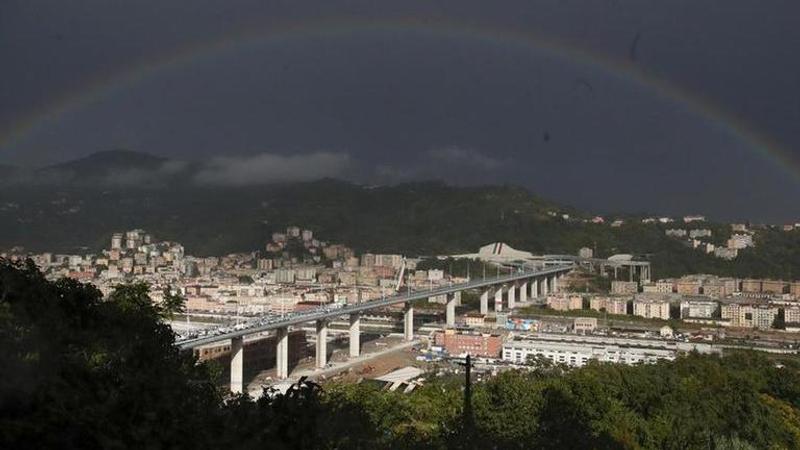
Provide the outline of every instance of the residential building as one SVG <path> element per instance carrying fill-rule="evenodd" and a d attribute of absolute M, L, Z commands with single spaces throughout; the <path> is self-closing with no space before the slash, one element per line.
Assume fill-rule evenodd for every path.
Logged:
<path fill-rule="evenodd" d="M 483 314 L 473 313 L 467 313 L 464 317 L 465 324 L 470 327 L 480 328 L 484 327 L 485 323 L 485 317 Z"/>
<path fill-rule="evenodd" d="M 708 229 L 693 229 L 689 231 L 689 237 L 690 237 L 694 239 L 704 237 L 711 237 L 712 235 L 712 231 Z"/>
<path fill-rule="evenodd" d="M 597 327 L 597 318 L 581 317 L 583 318 L 577 318 L 574 320 L 573 327 L 574 332 L 578 334 L 589 334 L 593 332 Z"/>
<path fill-rule="evenodd" d="M 282 268 L 283 269 L 278 269 L 274 271 L 275 277 L 275 282 L 281 284 L 293 284 L 295 281 L 296 272 L 292 269 Z"/>
<path fill-rule="evenodd" d="M 619 338 L 603 336 L 594 336 L 538 334 L 531 338 L 515 339 L 505 342 L 502 347 L 502 359 L 517 364 L 526 364 L 529 357 L 535 356 L 547 358 L 554 363 L 577 367 L 585 366 L 590 360 L 625 364 L 654 363 L 660 360 L 674 360 L 677 354 L 690 351 L 697 351 L 703 353 L 710 353 L 718 351 L 708 344 L 699 344 L 660 340 L 650 340 Z"/>
<path fill-rule="evenodd" d="M 434 333 L 434 345 L 442 348 L 450 355 L 456 356 L 468 354 L 472 356 L 491 358 L 496 358 L 500 356 L 502 347 L 502 337 L 496 334 L 460 331 L 450 329 Z"/>
<path fill-rule="evenodd" d="M 740 313 L 740 326 L 747 328 L 771 329 L 779 312 L 779 308 L 766 305 L 748 305 L 741 308 Z"/>
<path fill-rule="evenodd" d="M 685 300 L 680 303 L 680 316 L 682 319 L 689 318 L 713 318 L 718 308 L 718 303 L 714 301 L 700 300 Z"/>
<path fill-rule="evenodd" d="M 800 324 L 800 306 L 792 306 L 783 308 L 784 312 L 784 323 L 789 324 L 795 325 Z"/>
<path fill-rule="evenodd" d="M 583 305 L 583 300 L 581 296 L 554 295 L 547 297 L 546 302 L 547 306 L 558 311 L 565 311 L 582 309 Z"/>
<path fill-rule="evenodd" d="M 790 288 L 790 294 L 793 295 L 796 299 L 800 299 L 800 282 L 795 281 L 791 283 Z"/>
<path fill-rule="evenodd" d="M 772 327 L 779 312 L 779 308 L 763 303 L 759 304 L 750 302 L 741 302 L 727 301 L 721 305 L 721 315 L 722 319 L 730 321 L 730 325 L 734 327 L 768 329 Z"/>
<path fill-rule="evenodd" d="M 676 291 L 678 294 L 685 295 L 700 295 L 701 284 L 700 280 L 696 279 L 692 279 L 682 278 L 675 283 Z"/>
<path fill-rule="evenodd" d="M 633 314 L 642 317 L 656 319 L 668 320 L 670 317 L 670 305 L 669 301 L 653 299 L 636 298 L 633 302 Z"/>
<path fill-rule="evenodd" d="M 645 293 L 658 293 L 658 288 L 656 284 L 657 283 L 652 282 L 651 283 L 647 283 L 642 285 L 642 292 Z"/>
<path fill-rule="evenodd" d="M 299 238 L 301 234 L 301 230 L 299 227 L 295 226 L 288 226 L 286 230 L 286 235 L 291 238 Z"/>
<path fill-rule="evenodd" d="M 769 294 L 781 294 L 786 293 L 788 283 L 781 280 L 762 280 L 762 285 L 761 292 Z"/>
<path fill-rule="evenodd" d="M 376 255 L 374 254 L 369 253 L 365 253 L 361 255 L 360 264 L 363 267 L 372 267 L 376 265 Z"/>
<path fill-rule="evenodd" d="M 702 222 L 706 220 L 705 216 L 701 215 L 687 215 L 689 216 L 684 216 L 683 220 L 686 223 L 698 222 Z"/>
<path fill-rule="evenodd" d="M 762 280 L 758 279 L 746 279 L 742 281 L 742 287 L 741 289 L 743 293 L 762 293 Z"/>
<path fill-rule="evenodd" d="M 727 242 L 728 248 L 735 249 L 742 249 L 754 246 L 753 236 L 749 234 L 732 234 L 730 238 Z"/>
<path fill-rule="evenodd" d="M 628 313 L 628 305 L 629 297 L 609 297 L 598 296 L 590 298 L 590 309 L 598 311 L 604 311 L 610 314 L 625 315 Z"/>
<path fill-rule="evenodd" d="M 375 254 L 375 265 L 378 266 L 389 267 L 397 269 L 401 267 L 403 258 L 402 255 L 394 254 Z"/>
<path fill-rule="evenodd" d="M 673 280 L 667 279 L 669 280 L 660 280 L 655 283 L 656 287 L 656 292 L 661 293 L 670 293 L 674 292 L 675 284 Z"/>
<path fill-rule="evenodd" d="M 684 229 L 666 229 L 665 232 L 666 236 L 673 237 L 686 237 L 688 232 Z"/>
<path fill-rule="evenodd" d="M 738 249 L 735 248 L 717 247 L 714 250 L 714 256 L 718 258 L 729 260 L 735 259 L 738 255 Z"/>

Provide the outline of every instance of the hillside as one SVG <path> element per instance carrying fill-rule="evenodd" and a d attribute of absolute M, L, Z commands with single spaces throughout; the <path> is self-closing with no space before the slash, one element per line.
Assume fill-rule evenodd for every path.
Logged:
<path fill-rule="evenodd" d="M 426 255 L 471 252 L 487 242 L 499 241 L 537 253 L 576 253 L 581 246 L 593 247 L 600 257 L 622 252 L 648 255 L 655 264 L 654 276 L 660 277 L 699 272 L 792 279 L 800 276 L 800 233 L 765 229 L 759 232 L 757 249 L 745 251 L 733 262 L 726 262 L 687 248 L 674 239 L 665 236 L 663 225 L 642 223 L 633 217 L 618 229 L 602 224 L 583 223 L 587 214 L 541 199 L 521 188 L 508 186 L 454 187 L 436 182 L 370 187 L 329 179 L 315 182 L 237 187 L 206 187 L 186 182 L 173 184 L 168 188 L 149 185 L 138 187 L 98 184 L 67 183 L 44 185 L 11 184 L 0 191 L 0 249 L 20 245 L 31 251 L 96 251 L 106 246 L 112 232 L 143 227 L 159 238 L 182 242 L 191 254 L 212 255 L 261 249 L 271 233 L 293 223 L 314 230 L 319 238 L 351 245 L 358 251 L 399 252 L 411 255 Z M 112 164 L 99 164 L 97 158 L 66 166 L 78 173 L 99 175 L 125 166 L 116 154 Z M 162 160 L 123 156 L 145 164 L 163 165 Z M 720 224 L 712 224 L 717 240 L 727 227 Z M 560 217 L 562 213 L 570 214 L 570 221 Z"/>

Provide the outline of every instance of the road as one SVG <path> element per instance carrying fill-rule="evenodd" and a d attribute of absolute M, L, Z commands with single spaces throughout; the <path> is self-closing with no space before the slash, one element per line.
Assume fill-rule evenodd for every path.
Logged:
<path fill-rule="evenodd" d="M 482 288 L 540 276 L 551 275 L 566 272 L 574 268 L 574 265 L 563 265 L 536 270 L 519 271 L 497 277 L 472 280 L 464 283 L 452 284 L 428 290 L 419 290 L 402 292 L 391 296 L 337 308 L 328 307 L 299 314 L 295 314 L 251 327 L 239 330 L 177 342 L 180 348 L 187 349 L 214 343 L 265 331 L 273 330 L 299 324 L 357 313 L 401 303 L 410 302 L 453 293 L 465 290 Z"/>

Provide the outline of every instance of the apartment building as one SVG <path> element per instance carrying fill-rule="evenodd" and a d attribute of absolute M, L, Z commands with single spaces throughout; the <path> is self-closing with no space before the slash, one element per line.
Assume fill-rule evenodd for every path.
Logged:
<path fill-rule="evenodd" d="M 598 311 L 605 310 L 608 314 L 624 315 L 628 313 L 628 303 L 631 297 L 611 297 L 598 296 L 590 298 L 590 309 Z"/>
<path fill-rule="evenodd" d="M 682 319 L 691 318 L 701 318 L 708 319 L 713 318 L 719 306 L 717 302 L 704 300 L 683 300 L 680 305 L 680 316 Z"/>
<path fill-rule="evenodd" d="M 561 311 L 578 310 L 583 308 L 583 300 L 581 296 L 571 295 L 573 296 L 561 295 L 556 295 L 554 296 L 548 296 L 546 300 L 547 306 L 557 311 Z"/>
<path fill-rule="evenodd" d="M 434 333 L 434 345 L 440 347 L 445 350 L 448 354 L 456 356 L 466 354 L 479 357 L 496 358 L 500 355 L 502 347 L 502 338 L 500 335 L 484 333 L 459 331 L 450 329 Z"/>
<path fill-rule="evenodd" d="M 670 317 L 670 305 L 669 301 L 663 300 L 638 298 L 633 300 L 633 314 L 642 317 L 656 319 L 668 320 Z"/>
<path fill-rule="evenodd" d="M 535 356 L 547 358 L 554 363 L 567 365 L 573 367 L 582 367 L 592 360 L 603 362 L 626 364 L 654 363 L 660 360 L 674 360 L 679 349 L 676 344 L 665 341 L 643 340 L 574 335 L 570 336 L 548 335 L 538 335 L 534 338 L 508 340 L 502 347 L 502 360 L 518 364 L 525 364 L 529 357 Z"/>

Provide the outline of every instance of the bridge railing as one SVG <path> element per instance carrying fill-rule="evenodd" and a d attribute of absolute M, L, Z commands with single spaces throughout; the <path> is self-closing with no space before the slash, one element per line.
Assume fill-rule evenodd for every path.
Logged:
<path fill-rule="evenodd" d="M 469 289 L 474 289 L 506 283 L 522 279 L 558 273 L 573 269 L 574 265 L 561 266 L 529 271 L 516 271 L 510 274 L 489 278 L 484 278 L 472 280 L 463 283 L 451 284 L 430 289 L 407 289 L 391 296 L 378 298 L 367 301 L 340 307 L 324 307 L 300 313 L 293 313 L 276 320 L 264 323 L 259 321 L 244 328 L 223 332 L 219 330 L 230 327 L 222 327 L 205 331 L 213 334 L 189 339 L 179 339 L 175 342 L 183 348 L 189 348 L 237 337 L 331 317 L 335 317 L 400 303 L 438 296 Z"/>

